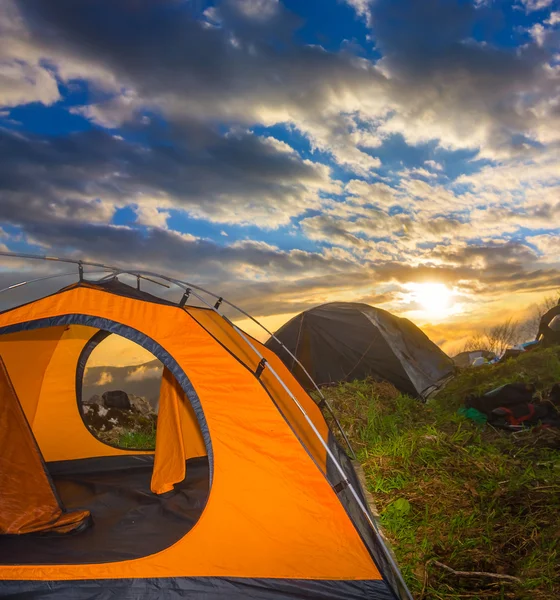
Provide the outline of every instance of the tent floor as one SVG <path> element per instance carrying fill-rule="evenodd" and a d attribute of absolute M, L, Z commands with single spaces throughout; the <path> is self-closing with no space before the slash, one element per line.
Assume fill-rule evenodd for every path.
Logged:
<path fill-rule="evenodd" d="M 209 489 L 209 470 L 207 457 L 187 460 L 186 479 L 165 495 L 155 495 L 149 490 L 153 466 L 153 455 L 134 455 L 64 461 L 47 465 L 60 497 L 67 510 L 86 508 L 92 513 L 93 525 L 80 533 L 65 535 L 43 535 L 37 534 L 0 536 L 0 564 L 76 564 L 120 561 L 137 558 L 156 553 L 174 544 L 192 528 L 199 518 L 207 501 Z"/>

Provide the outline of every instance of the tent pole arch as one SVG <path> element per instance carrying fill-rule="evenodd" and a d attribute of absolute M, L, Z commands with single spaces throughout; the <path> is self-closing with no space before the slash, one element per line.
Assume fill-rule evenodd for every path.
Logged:
<path fill-rule="evenodd" d="M 325 404 L 342 435 L 354 459 L 357 457 L 345 433 L 332 408 L 313 379 L 297 358 L 263 325 L 256 319 L 232 303 L 198 285 L 185 281 L 145 270 L 127 270 L 94 262 L 32 254 L 16 253 L 1 251 L 0 256 L 38 260 L 44 260 L 74 264 L 78 265 L 80 279 L 83 275 L 83 266 L 89 266 L 100 267 L 112 272 L 112 275 L 127 274 L 141 278 L 165 287 L 170 287 L 154 280 L 149 277 L 156 277 L 172 283 L 184 289 L 196 289 L 214 298 L 219 298 L 233 308 L 249 318 L 275 339 L 287 351 L 303 370 L 321 397 L 321 402 Z M 193 295 L 227 321 L 244 340 L 256 353 L 260 359 L 264 358 L 240 330 L 214 306 L 210 304 L 198 294 L 193 292 Z M 285 384 L 269 365 L 270 370 L 289 394 L 293 396 Z M 296 404 L 303 413 L 306 419 L 310 419 L 296 399 Z M 323 442 L 322 438 L 316 430 L 314 425 L 312 425 L 315 433 Z M 334 458 L 329 448 L 328 453 L 334 461 Z M 61 274 L 47 277 L 63 276 Z M 36 280 L 32 280 L 26 283 L 31 283 Z M 343 473 L 341 467 L 339 472 Z"/>
<path fill-rule="evenodd" d="M 134 271 L 123 270 L 97 263 L 90 263 L 86 261 L 80 261 L 69 259 L 36 255 L 14 255 L 10 253 L 0 252 L 0 255 L 43 260 L 52 260 L 60 262 L 66 262 L 83 266 L 96 266 L 105 268 L 114 272 L 115 275 L 122 274 L 127 274 L 144 277 L 148 276 L 155 277 L 174 283 L 185 290 L 195 288 L 217 298 L 217 296 L 198 286 L 173 278 L 144 270 Z M 267 363 L 267 367 L 273 375 L 278 381 L 294 402 L 310 426 L 336 467 L 344 482 L 350 488 L 360 507 L 373 527 L 377 529 L 366 508 L 348 480 L 344 471 L 305 410 L 280 377 L 273 368 Z M 241 330 L 216 308 L 209 303 L 198 293 L 192 292 L 194 296 L 215 312 L 223 319 L 227 321 L 229 325 L 233 327 L 236 332 L 256 354 L 260 360 L 265 359 L 262 355 Z"/>
<path fill-rule="evenodd" d="M 147 271 L 126 270 L 97 263 L 86 261 L 40 255 L 1 251 L 0 256 L 69 263 L 78 265 L 80 279 L 83 275 L 82 266 L 91 266 L 100 267 L 111 272 L 112 275 L 127 274 L 168 288 L 170 287 L 149 277 L 156 277 L 170 282 L 180 287 L 187 286 L 188 289 L 196 289 L 228 305 L 249 319 L 261 328 L 281 346 L 299 366 L 320 396 L 319 406 L 324 405 L 335 423 L 353 458 L 357 461 L 357 456 L 340 422 L 336 416 L 332 407 L 312 377 L 299 360 L 278 338 L 253 316 L 223 297 L 192 283 Z M 42 278 L 38 278 L 12 285 L 0 291 L 1 292 L 27 284 L 65 275 L 67 274 L 57 274 Z M 98 272 L 93 270 L 90 274 Z M 196 297 L 204 302 L 200 297 Z"/>
<path fill-rule="evenodd" d="M 112 271 L 114 275 L 125 274 L 145 278 L 156 277 L 175 284 L 186 290 L 194 288 L 213 297 L 217 296 L 201 287 L 188 282 L 149 271 L 141 270 L 125 270 L 99 263 L 63 258 L 29 254 L 18 254 L 2 251 L 0 256 L 56 261 L 78 265 L 81 276 L 83 266 L 91 266 L 100 267 Z M 367 510 L 356 491 L 348 480 L 344 471 L 336 458 L 320 434 L 309 416 L 272 366 L 267 363 L 267 367 L 296 405 L 325 449 L 342 478 L 343 483 L 348 486 L 362 511 L 373 528 L 377 531 L 377 526 L 371 518 Z M 236 326 L 214 306 L 209 303 L 199 294 L 192 292 L 194 296 L 229 323 L 245 342 L 256 353 L 260 360 L 265 359 L 262 355 L 241 330 Z M 238 309 L 235 305 L 228 303 L 234 308 Z M 257 324 L 256 319 L 252 318 Z M 342 429 L 340 425 L 337 420 L 338 425 Z"/>

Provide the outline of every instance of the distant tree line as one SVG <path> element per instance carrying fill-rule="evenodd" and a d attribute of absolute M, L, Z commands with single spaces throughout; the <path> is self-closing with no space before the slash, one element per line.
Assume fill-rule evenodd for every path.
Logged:
<path fill-rule="evenodd" d="M 511 318 L 501 323 L 486 329 L 484 331 L 473 336 L 464 344 L 463 351 L 484 350 L 493 352 L 499 356 L 504 353 L 506 349 L 516 345 L 536 338 L 541 318 L 549 310 L 558 304 L 560 296 L 560 289 L 558 292 L 546 297 L 539 303 L 534 305 L 531 316 L 522 322 Z"/>

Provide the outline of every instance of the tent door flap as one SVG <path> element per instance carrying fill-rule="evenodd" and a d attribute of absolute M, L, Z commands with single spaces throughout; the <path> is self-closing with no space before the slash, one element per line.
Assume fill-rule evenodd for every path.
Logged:
<path fill-rule="evenodd" d="M 66 511 L 60 500 L 46 468 L 42 455 L 2 359 L 0 356 L 0 535 L 5 534 L 17 535 L 33 533 L 65 534 L 82 530 L 91 523 L 91 514 L 86 510 Z"/>

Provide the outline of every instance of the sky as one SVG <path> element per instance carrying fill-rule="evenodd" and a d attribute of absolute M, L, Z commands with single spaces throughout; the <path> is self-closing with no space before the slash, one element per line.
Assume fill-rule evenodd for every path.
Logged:
<path fill-rule="evenodd" d="M 239 303 L 273 330 L 299 311 L 331 300 L 365 302 L 412 319 L 449 352 L 477 330 L 508 317 L 529 314 L 530 306 L 560 286 L 560 7 L 556 0 L 227 0 L 209 3 L 203 0 L 2 0 L 0 10 L 0 249 L 81 258 L 188 277 Z M 0 283 L 44 274 L 47 266 L 3 260 Z"/>

